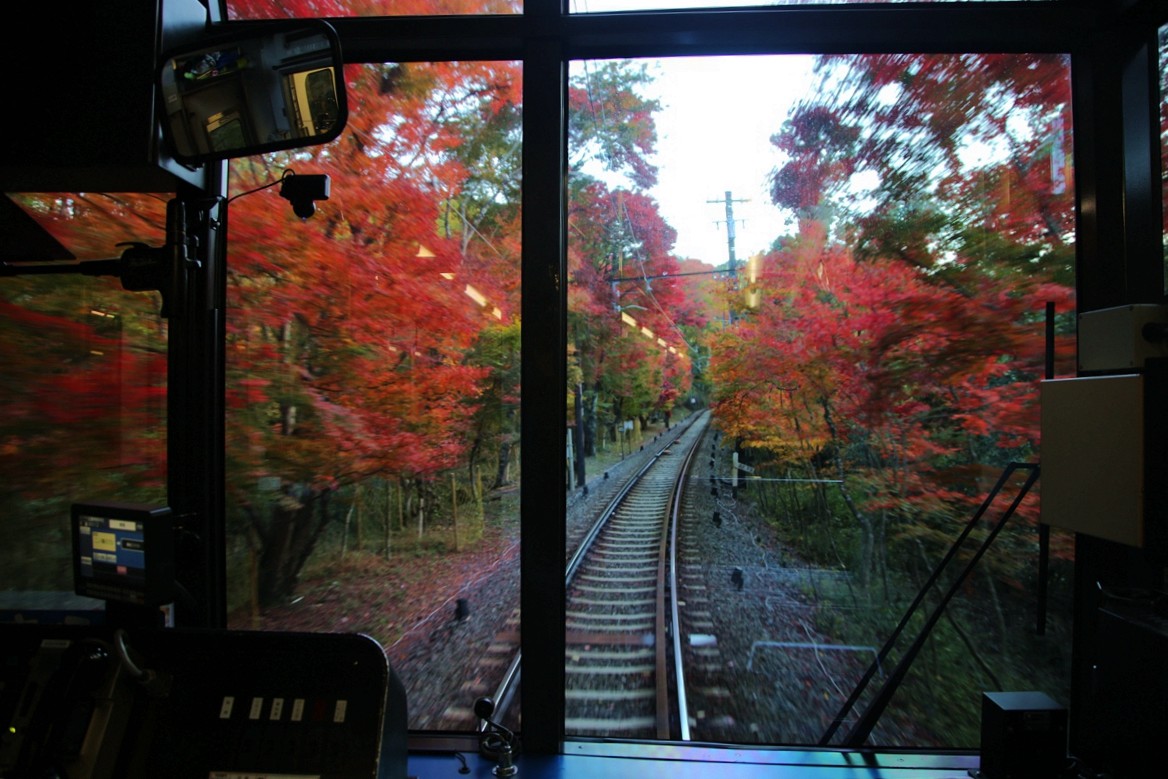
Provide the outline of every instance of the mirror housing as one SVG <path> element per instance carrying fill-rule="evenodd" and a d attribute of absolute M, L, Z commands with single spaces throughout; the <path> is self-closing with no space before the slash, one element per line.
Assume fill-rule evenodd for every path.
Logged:
<path fill-rule="evenodd" d="M 333 140 L 341 133 L 347 120 L 347 105 L 339 41 L 334 29 L 324 21 L 310 20 L 293 24 L 245 23 L 223 25 L 202 43 L 165 54 L 158 75 L 163 137 L 176 161 L 195 167 L 208 162 L 318 144 Z"/>

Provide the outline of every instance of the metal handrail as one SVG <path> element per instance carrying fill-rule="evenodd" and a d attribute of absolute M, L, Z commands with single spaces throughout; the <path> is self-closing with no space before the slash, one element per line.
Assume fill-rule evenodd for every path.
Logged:
<path fill-rule="evenodd" d="M 905 654 L 887 678 L 873 701 L 844 740 L 844 746 L 853 747 L 862 746 L 870 734 L 947 605 L 1029 491 L 1039 476 L 1040 470 L 1038 464 L 1010 463 L 954 543 L 923 586 L 886 642 L 820 740 L 820 746 L 827 746 L 887 657 L 893 646 L 928 593 L 1013 473 L 1019 470 L 1029 470 L 1029 475 L 1012 502 L 961 572 L 952 583 Z"/>

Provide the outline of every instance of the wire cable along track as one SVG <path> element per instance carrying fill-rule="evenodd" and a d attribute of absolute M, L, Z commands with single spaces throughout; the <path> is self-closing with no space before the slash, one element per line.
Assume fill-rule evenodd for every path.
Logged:
<path fill-rule="evenodd" d="M 672 596 L 675 564 L 671 558 L 675 543 L 675 520 L 688 468 L 708 421 L 705 415 L 649 461 L 605 510 L 570 563 L 567 571 L 566 640 L 566 732 L 571 735 L 586 735 L 670 739 L 686 739 L 688 717 L 684 709 L 684 677 L 674 661 L 679 657 L 677 646 L 676 605 Z"/>

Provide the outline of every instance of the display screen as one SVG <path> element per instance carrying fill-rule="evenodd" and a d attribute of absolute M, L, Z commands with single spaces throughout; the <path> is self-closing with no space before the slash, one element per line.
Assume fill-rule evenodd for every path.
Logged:
<path fill-rule="evenodd" d="M 114 504 L 73 504 L 73 519 L 75 590 L 79 595 L 142 605 L 155 605 L 166 602 L 173 594 L 173 555 L 169 508 Z"/>
<path fill-rule="evenodd" d="M 140 589 L 145 581 L 145 563 L 146 549 L 143 522 L 139 521 L 96 516 L 82 515 L 79 519 L 78 531 L 80 564 L 82 576 L 91 579 L 109 581 Z"/>

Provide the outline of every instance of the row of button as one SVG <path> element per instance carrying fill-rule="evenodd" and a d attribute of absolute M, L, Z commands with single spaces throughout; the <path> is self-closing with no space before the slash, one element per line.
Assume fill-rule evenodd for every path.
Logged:
<path fill-rule="evenodd" d="M 320 722 L 330 718 L 334 724 L 343 724 L 346 718 L 348 701 L 344 699 L 336 700 L 331 707 L 331 715 L 329 711 L 329 700 L 314 700 L 311 711 L 305 711 L 309 706 L 304 698 L 293 698 L 289 707 L 286 698 L 278 697 L 268 699 L 261 697 L 252 697 L 248 704 L 247 719 L 257 721 L 264 718 L 265 704 L 270 701 L 267 711 L 267 719 L 271 721 L 283 721 L 287 709 L 290 722 L 301 722 L 305 720 L 306 713 L 311 721 Z M 228 695 L 223 697 L 219 712 L 219 719 L 230 720 L 238 704 L 235 696 Z"/>

